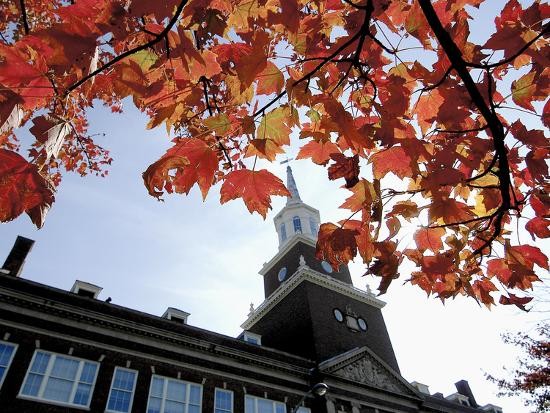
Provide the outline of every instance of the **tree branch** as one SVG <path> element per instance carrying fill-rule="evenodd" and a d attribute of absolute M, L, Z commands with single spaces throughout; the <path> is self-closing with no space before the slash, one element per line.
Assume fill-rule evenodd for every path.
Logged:
<path fill-rule="evenodd" d="M 150 41 L 118 55 L 108 62 L 82 78 L 66 89 L 64 96 L 66 96 L 83 84 L 94 77 L 98 74 L 104 71 L 118 62 L 133 54 L 151 47 L 165 38 L 170 30 L 174 27 L 185 5 L 187 4 L 188 0 L 182 0 L 168 24 L 163 31 L 158 34 Z"/>
<path fill-rule="evenodd" d="M 22 18 L 24 30 L 26 35 L 28 35 L 30 31 L 27 15 L 26 8 L 24 0 L 20 0 L 20 6 L 22 14 Z"/>
<path fill-rule="evenodd" d="M 504 140 L 505 136 L 504 132 L 504 128 L 500 120 L 486 102 L 476 85 L 470 74 L 466 63 L 459 49 L 443 26 L 436 13 L 430 0 L 418 0 L 421 8 L 430 26 L 453 67 L 462 80 L 467 91 L 474 104 L 484 118 L 491 133 L 492 138 L 498 165 L 499 188 L 501 197 L 501 204 L 498 210 L 494 224 L 494 231 L 490 238 L 486 241 L 482 247 L 476 249 L 475 254 L 482 254 L 484 249 L 494 240 L 498 237 L 502 228 L 502 222 L 505 214 L 511 207 L 510 189 L 511 184 L 510 171 L 508 162 L 507 151 Z"/>

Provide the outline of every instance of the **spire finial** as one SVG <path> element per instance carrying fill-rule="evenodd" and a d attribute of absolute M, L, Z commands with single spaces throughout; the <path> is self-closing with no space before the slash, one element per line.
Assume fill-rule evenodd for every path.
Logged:
<path fill-rule="evenodd" d="M 287 187 L 291 195 L 291 196 L 287 198 L 287 204 L 295 202 L 302 202 L 299 193 L 290 165 L 287 165 Z"/>

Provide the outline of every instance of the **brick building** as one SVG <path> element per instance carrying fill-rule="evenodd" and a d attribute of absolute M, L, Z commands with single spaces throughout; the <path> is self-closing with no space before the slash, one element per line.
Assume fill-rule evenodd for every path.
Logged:
<path fill-rule="evenodd" d="M 252 309 L 238 338 L 234 338 L 186 324 L 188 313 L 171 307 L 160 317 L 119 306 L 99 298 L 101 288 L 78 280 L 69 292 L 21 278 L 19 273 L 33 241 L 19 237 L 0 272 L 0 412 L 43 412 L 176 413 L 292 413 L 295 407 L 299 413 L 479 412 L 500 413 L 502 409 L 493 405 L 478 405 L 466 381 L 456 383 L 457 392 L 451 395 L 430 394 L 427 385 L 408 382 L 402 377 L 382 315 L 383 303 L 371 293 L 354 288 L 348 268 L 343 266 L 337 271 L 315 257 L 315 241 L 320 220 L 319 212 L 301 201 L 292 173 L 288 167 L 288 186 L 292 195 L 274 219 L 279 239 L 279 251 L 259 272 L 264 278 L 265 301 L 256 309 Z"/>

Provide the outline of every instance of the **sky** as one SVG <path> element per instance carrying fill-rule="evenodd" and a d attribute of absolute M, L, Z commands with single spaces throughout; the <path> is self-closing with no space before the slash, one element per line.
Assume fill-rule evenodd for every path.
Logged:
<path fill-rule="evenodd" d="M 240 325 L 246 318 L 251 302 L 256 308 L 263 300 L 263 283 L 258 271 L 277 251 L 277 236 L 272 219 L 285 203 L 285 198 L 274 197 L 272 210 L 265 221 L 258 215 L 250 215 L 241 200 L 219 205 L 219 185 L 214 187 L 204 203 L 196 187 L 188 196 L 166 196 L 163 203 L 149 196 L 143 184 L 141 173 L 164 153 L 170 143 L 165 129 L 145 130 L 146 119 L 130 105 L 126 105 L 124 115 L 113 114 L 100 106 L 90 113 L 91 134 L 99 133 L 98 142 L 110 150 L 114 161 L 107 178 L 85 177 L 67 173 L 56 196 L 56 202 L 47 217 L 45 227 L 37 231 L 26 215 L 0 226 L 0 265 L 9 252 L 18 234 L 36 240 L 21 276 L 69 291 L 76 278 L 104 287 L 99 299 L 111 297 L 113 303 L 160 316 L 170 306 L 192 313 L 188 321 L 192 325 L 236 337 L 241 332 Z M 499 306 L 489 310 L 469 298 L 458 298 L 444 303 L 426 296 L 419 288 L 402 284 L 403 274 L 382 298 L 387 304 L 383 312 L 402 375 L 408 380 L 428 384 L 431 393 L 442 392 L 445 396 L 455 392 L 454 383 L 462 379 L 468 380 L 478 403 L 482 405 L 490 403 L 503 407 L 505 413 L 529 412 L 519 398 L 500 398 L 496 396 L 497 387 L 485 379 L 485 373 L 506 377 L 503 367 L 513 368 L 518 353 L 514 347 L 503 343 L 500 334 L 515 331 L 532 332 L 544 314 L 533 311 L 526 313 L 512 307 Z M 345 217 L 338 207 L 348 194 L 338 189 L 342 182 L 328 182 L 325 169 L 306 161 L 292 161 L 291 165 L 303 201 L 320 210 L 322 222 L 335 221 Z M 355 287 L 376 286 L 376 280 L 361 275 L 366 271 L 361 262 L 350 264 Z M 286 165 L 272 164 L 269 169 L 284 180 Z M 486 3 L 489 8 L 503 5 L 501 1 L 490 0 Z M 481 19 L 477 27 L 482 34 L 486 25 Z M 288 156 L 296 155 L 295 141 Z M 23 133 L 22 147 L 30 143 Z M 547 243 L 541 246 L 547 253 L 550 249 Z"/>
<path fill-rule="evenodd" d="M 113 303 L 161 316 L 167 307 L 175 307 L 191 313 L 188 321 L 192 325 L 236 337 L 252 303 L 257 307 L 263 300 L 263 283 L 258 271 L 277 251 L 277 236 L 272 220 L 287 200 L 281 197 L 274 198 L 273 209 L 264 221 L 258 214 L 250 215 L 241 200 L 219 205 L 219 185 L 213 189 L 204 203 L 196 187 L 188 196 L 166 196 L 163 203 L 149 196 L 142 182 L 141 173 L 167 149 L 169 142 L 163 129 L 145 130 L 146 119 L 128 104 L 125 113 L 118 116 L 101 107 L 90 112 L 91 133 L 106 133 L 99 143 L 109 147 L 114 161 L 107 178 L 66 175 L 42 230 L 36 230 L 26 215 L 0 226 L 0 261 L 7 255 L 18 234 L 36 240 L 25 266 L 22 277 L 68 290 L 77 279 L 104 287 L 99 299 L 111 297 Z M 503 344 L 500 335 L 505 332 L 532 331 L 541 315 L 501 306 L 490 311 L 477 305 L 472 299 L 460 298 L 442 305 L 438 300 L 428 299 L 417 287 L 403 285 L 399 279 L 382 298 L 387 304 L 383 312 L 402 374 L 408 380 L 427 384 L 432 392 L 455 393 L 453 382 L 467 379 L 479 404 L 491 403 L 502 406 L 507 413 L 528 412 L 520 400 L 497 398 L 495 385 L 487 382 L 483 374 L 503 375 L 502 366 L 512 366 L 517 355 L 514 347 Z M 338 208 L 348 192 L 337 190 L 341 183 L 328 181 L 325 170 L 306 161 L 291 161 L 302 200 L 320 210 L 322 221 L 334 221 L 344 217 Z M 359 262 L 350 266 L 355 286 L 376 288 L 376 280 L 361 276 L 365 271 Z M 284 180 L 286 165 L 272 164 L 271 170 Z"/>

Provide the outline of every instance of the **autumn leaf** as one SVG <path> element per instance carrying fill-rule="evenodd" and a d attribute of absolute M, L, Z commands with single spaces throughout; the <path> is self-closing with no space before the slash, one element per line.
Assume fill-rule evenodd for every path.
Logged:
<path fill-rule="evenodd" d="M 329 156 L 335 163 L 330 166 L 328 170 L 328 176 L 330 180 L 335 180 L 339 178 L 344 178 L 346 182 L 346 188 L 350 188 L 354 186 L 358 181 L 359 171 L 360 173 L 359 164 L 359 159 L 357 155 L 353 157 L 347 157 L 340 153 L 336 153 Z"/>
<path fill-rule="evenodd" d="M 356 256 L 357 252 L 357 245 L 355 237 L 358 231 L 342 228 L 332 223 L 325 223 L 320 226 L 318 234 L 317 248 L 316 257 L 321 260 L 327 260 L 336 272 L 341 264 L 346 264 Z"/>
<path fill-rule="evenodd" d="M 528 311 L 525 307 L 525 305 L 532 301 L 533 297 L 520 297 L 515 295 L 509 292 L 509 296 L 506 296 L 502 295 L 499 300 L 499 303 L 503 305 L 514 305 L 523 310 L 524 311 Z"/>
<path fill-rule="evenodd" d="M 268 95 L 274 93 L 279 93 L 282 89 L 284 85 L 284 76 L 274 63 L 268 62 L 264 70 L 257 75 L 258 81 L 258 85 L 256 91 L 259 94 L 263 94 Z"/>
<path fill-rule="evenodd" d="M 317 141 L 313 140 L 302 146 L 297 156 L 296 155 L 296 159 L 303 159 L 310 158 L 315 163 L 321 165 L 326 165 L 329 161 L 332 154 L 339 153 L 340 151 L 337 146 L 333 143 L 329 141 Z"/>
<path fill-rule="evenodd" d="M 381 179 L 389 172 L 393 173 L 399 177 L 403 178 L 412 174 L 412 171 L 410 165 L 411 159 L 406 153 L 403 147 L 395 146 L 386 150 L 378 152 L 372 155 L 370 159 L 373 165 L 373 173 L 376 179 Z"/>
<path fill-rule="evenodd" d="M 258 212 L 265 220 L 267 210 L 271 208 L 271 196 L 275 195 L 282 196 L 290 196 L 290 194 L 280 179 L 275 176 L 266 170 L 254 171 L 246 169 L 239 170 L 230 172 L 225 178 L 220 191 L 220 203 L 224 203 L 237 198 L 242 198 L 246 206 L 250 212 Z"/>
<path fill-rule="evenodd" d="M 35 165 L 28 162 L 17 153 L 4 149 L 0 149 L 0 189 L 0 222 L 6 222 L 15 219 L 22 213 L 31 211 L 35 208 L 47 205 L 51 205 L 54 201 L 54 196 L 53 191 L 48 183 L 39 173 Z M 36 226 L 41 227 L 42 222 L 36 219 L 32 220 L 38 225 Z"/>
<path fill-rule="evenodd" d="M 421 228 L 414 233 L 414 239 L 418 249 L 421 251 L 430 250 L 435 253 L 441 250 L 443 246 L 442 238 L 445 234 L 446 231 L 442 228 Z"/>
<path fill-rule="evenodd" d="M 143 174 L 143 178 L 146 186 L 150 194 L 158 199 L 163 194 L 163 190 L 169 192 L 188 193 L 195 183 L 197 183 L 201 191 L 204 200 L 205 199 L 214 179 L 215 172 L 218 168 L 218 153 L 202 140 L 193 138 L 177 140 L 175 145 L 167 151 L 165 155 L 156 162 L 149 166 Z"/>

